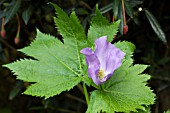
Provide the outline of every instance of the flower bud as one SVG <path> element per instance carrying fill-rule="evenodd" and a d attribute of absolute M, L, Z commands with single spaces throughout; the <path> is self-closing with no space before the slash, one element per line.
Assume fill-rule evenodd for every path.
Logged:
<path fill-rule="evenodd" d="M 123 34 L 127 34 L 128 30 L 128 26 L 126 25 L 124 26 L 123 27 Z"/>
<path fill-rule="evenodd" d="M 2 38 L 5 38 L 6 34 L 6 32 L 4 26 L 4 18 L 2 18 L 2 24 L 1 29 L 1 33 L 0 33 Z"/>
<path fill-rule="evenodd" d="M 14 42 L 15 44 L 19 44 L 20 40 L 18 37 L 15 37 Z"/>
<path fill-rule="evenodd" d="M 1 32 L 1 37 L 4 38 L 5 38 L 6 34 L 6 32 L 7 31 L 3 30 Z"/>
<path fill-rule="evenodd" d="M 115 20 L 113 15 L 112 20 L 113 23 Z"/>

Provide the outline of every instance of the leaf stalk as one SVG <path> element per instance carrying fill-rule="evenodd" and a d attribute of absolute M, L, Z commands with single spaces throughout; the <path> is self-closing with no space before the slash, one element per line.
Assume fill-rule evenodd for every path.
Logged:
<path fill-rule="evenodd" d="M 83 88 L 86 101 L 87 105 L 89 105 L 89 101 L 90 103 L 89 98 L 89 97 L 85 83 L 83 83 Z"/>

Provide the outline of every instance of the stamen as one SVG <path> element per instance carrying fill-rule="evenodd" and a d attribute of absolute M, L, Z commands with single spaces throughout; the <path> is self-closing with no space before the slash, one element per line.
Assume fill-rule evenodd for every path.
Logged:
<path fill-rule="evenodd" d="M 99 76 L 97 77 L 101 80 L 105 77 L 105 73 L 103 69 L 100 69 L 97 76 Z"/>

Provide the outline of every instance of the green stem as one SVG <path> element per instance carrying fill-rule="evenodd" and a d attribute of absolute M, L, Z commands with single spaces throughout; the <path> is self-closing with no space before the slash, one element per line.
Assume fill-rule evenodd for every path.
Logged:
<path fill-rule="evenodd" d="M 89 101 L 90 103 L 88 94 L 87 89 L 85 83 L 83 83 L 83 86 L 85 97 L 87 105 L 89 105 Z"/>

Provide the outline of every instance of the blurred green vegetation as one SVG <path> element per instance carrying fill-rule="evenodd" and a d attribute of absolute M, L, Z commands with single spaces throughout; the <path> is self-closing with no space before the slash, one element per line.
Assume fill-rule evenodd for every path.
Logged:
<path fill-rule="evenodd" d="M 114 41 L 121 40 L 127 40 L 134 43 L 136 46 L 136 50 L 134 55 L 135 63 L 141 63 L 150 65 L 146 72 L 152 76 L 152 79 L 147 82 L 157 95 L 157 99 L 155 105 L 151 106 L 151 111 L 154 113 L 161 113 L 170 109 L 170 52 L 169 48 L 170 26 L 170 17 L 169 13 L 170 9 L 168 5 L 168 0 L 156 0 L 158 1 L 151 0 L 124 0 L 124 9 L 122 7 L 122 0 L 51 0 L 0 0 L 0 23 L 1 27 L 0 46 L 0 65 L 2 65 L 16 60 L 17 59 L 27 57 L 15 50 L 25 47 L 30 44 L 30 42 L 36 37 L 36 28 L 40 29 L 43 33 L 48 33 L 57 37 L 62 41 L 62 39 L 54 25 L 53 18 L 55 15 L 54 8 L 47 2 L 52 2 L 57 4 L 65 11 L 69 14 L 73 10 L 76 12 L 86 32 L 88 30 L 91 18 L 95 11 L 96 4 L 98 4 L 100 10 L 109 21 L 121 20 L 118 33 Z M 29 84 L 22 81 L 18 81 L 8 69 L 0 67 L 0 113 L 52 113 L 84 113 L 87 108 L 81 86 L 77 86 L 69 92 L 65 92 L 60 95 L 44 100 L 42 99 L 21 94 Z M 127 34 L 124 33 L 124 26 L 128 25 Z M 126 19 L 123 14 L 124 10 L 126 12 Z M 88 90 L 92 90 L 90 87 Z"/>

